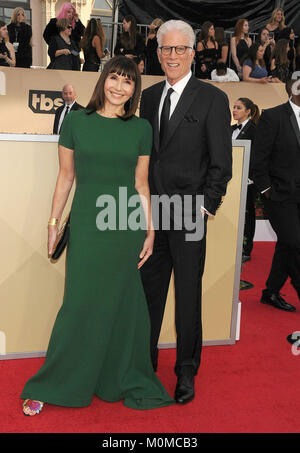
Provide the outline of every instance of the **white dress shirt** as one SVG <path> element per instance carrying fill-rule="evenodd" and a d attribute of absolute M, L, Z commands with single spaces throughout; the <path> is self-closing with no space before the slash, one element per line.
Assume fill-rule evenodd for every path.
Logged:
<path fill-rule="evenodd" d="M 233 131 L 232 135 L 232 139 L 235 140 L 240 133 L 241 131 L 244 127 L 249 121 L 249 118 L 247 119 L 242 123 L 239 123 L 242 125 L 241 129 L 238 129 L 238 128 Z"/>
<path fill-rule="evenodd" d="M 171 86 L 167 80 L 166 81 L 162 94 L 159 107 L 159 128 L 160 126 L 160 121 L 161 113 L 164 101 L 165 98 L 169 89 L 170 88 L 171 88 L 175 91 L 171 94 L 170 99 L 171 104 L 170 107 L 170 114 L 169 118 L 170 118 L 175 109 L 176 106 L 184 89 L 186 86 L 192 75 L 192 74 L 191 70 L 188 74 L 172 86 Z"/>
<path fill-rule="evenodd" d="M 289 101 L 292 108 L 296 117 L 299 129 L 300 131 L 300 107 L 293 103 L 291 99 Z"/>
<path fill-rule="evenodd" d="M 58 127 L 58 133 L 59 135 L 62 124 L 63 121 L 65 116 L 67 107 L 69 107 L 69 113 L 72 107 L 75 102 L 75 100 L 70 104 L 65 104 L 61 114 L 60 117 Z"/>

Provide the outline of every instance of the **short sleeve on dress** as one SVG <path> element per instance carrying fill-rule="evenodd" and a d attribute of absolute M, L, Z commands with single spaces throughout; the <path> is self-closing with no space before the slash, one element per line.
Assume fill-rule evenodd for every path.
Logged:
<path fill-rule="evenodd" d="M 252 68 L 253 70 L 253 64 L 251 60 L 249 59 L 247 59 L 244 63 L 244 65 L 246 65 Z"/>
<path fill-rule="evenodd" d="M 73 129 L 74 131 L 73 124 L 73 115 L 71 111 L 64 119 L 62 125 L 60 133 L 59 141 L 59 145 L 61 145 L 65 147 L 73 150 L 75 145 L 74 142 L 74 136 Z"/>
<path fill-rule="evenodd" d="M 143 120 L 143 132 L 141 135 L 141 139 L 139 149 L 139 154 L 140 156 L 145 155 L 150 155 L 152 150 L 152 135 L 153 135 L 152 131 L 152 127 L 150 123 L 146 120 Z"/>

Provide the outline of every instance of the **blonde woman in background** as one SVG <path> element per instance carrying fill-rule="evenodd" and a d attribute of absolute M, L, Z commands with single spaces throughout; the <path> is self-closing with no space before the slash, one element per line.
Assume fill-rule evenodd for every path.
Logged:
<path fill-rule="evenodd" d="M 18 7 L 13 10 L 10 23 L 7 27 L 9 36 L 9 41 L 13 46 L 15 51 L 16 61 L 16 67 L 29 68 L 32 64 L 32 46 L 31 42 L 32 36 L 32 28 L 27 22 L 26 14 L 23 8 Z"/>
<path fill-rule="evenodd" d="M 269 23 L 265 26 L 269 31 L 270 32 L 274 34 L 274 36 L 275 42 L 278 38 L 278 34 L 279 36 L 280 31 L 286 28 L 284 15 L 284 11 L 280 8 L 277 8 L 273 10 Z"/>

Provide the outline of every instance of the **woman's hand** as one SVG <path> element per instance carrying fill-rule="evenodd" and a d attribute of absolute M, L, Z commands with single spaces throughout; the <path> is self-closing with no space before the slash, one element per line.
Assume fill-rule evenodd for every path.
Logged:
<path fill-rule="evenodd" d="M 148 259 L 152 254 L 153 250 L 154 239 L 155 235 L 154 231 L 150 231 L 152 232 L 148 233 L 146 238 L 144 242 L 143 248 L 139 256 L 140 260 L 141 259 L 139 263 L 138 264 L 138 268 L 139 270 L 142 266 Z"/>
<path fill-rule="evenodd" d="M 48 257 L 50 258 L 53 251 L 54 246 L 57 239 L 58 229 L 58 227 L 53 225 L 48 225 Z"/>
<path fill-rule="evenodd" d="M 272 47 L 276 46 L 275 45 L 275 40 L 274 39 L 270 39 L 269 37 L 269 41 L 268 44 Z"/>
<path fill-rule="evenodd" d="M 258 79 L 257 80 L 261 83 L 268 83 L 272 82 L 272 78 L 271 80 L 270 78 L 266 76 L 267 77 L 265 77 Z"/>
<path fill-rule="evenodd" d="M 71 53 L 69 49 L 63 49 L 63 53 L 66 55 L 70 55 Z"/>

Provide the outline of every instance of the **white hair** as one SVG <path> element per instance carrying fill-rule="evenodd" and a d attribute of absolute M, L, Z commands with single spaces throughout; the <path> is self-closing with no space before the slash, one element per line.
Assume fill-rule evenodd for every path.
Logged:
<path fill-rule="evenodd" d="M 174 30 L 179 31 L 188 36 L 190 46 L 193 47 L 195 43 L 195 35 L 193 30 L 191 26 L 187 23 L 181 20 L 170 20 L 161 25 L 157 33 L 157 37 L 158 45 L 160 48 L 162 41 L 163 35 Z"/>

